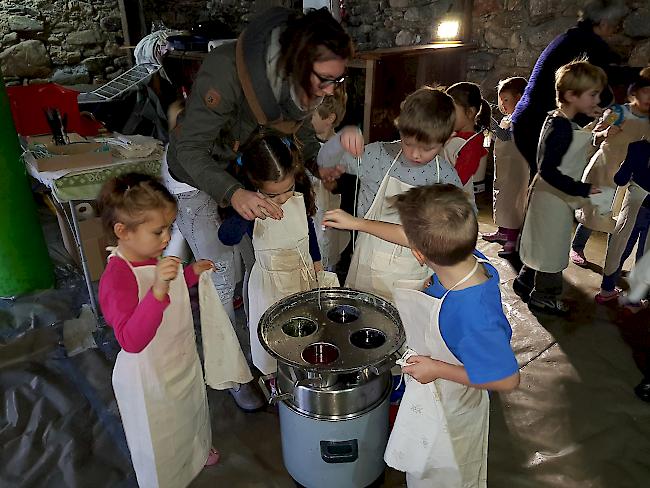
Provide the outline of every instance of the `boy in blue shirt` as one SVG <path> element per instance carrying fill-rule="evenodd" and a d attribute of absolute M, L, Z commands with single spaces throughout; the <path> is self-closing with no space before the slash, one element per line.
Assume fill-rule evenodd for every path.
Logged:
<path fill-rule="evenodd" d="M 420 264 L 428 266 L 435 272 L 427 281 L 397 281 L 393 296 L 406 330 L 408 351 L 401 362 L 407 378 L 406 389 L 385 455 L 386 462 L 392 467 L 406 472 L 408 487 L 486 486 L 489 402 L 486 390 L 508 391 L 519 385 L 518 366 L 510 346 L 511 328 L 502 310 L 498 272 L 475 248 L 478 234 L 478 224 L 470 202 L 462 190 L 452 185 L 443 184 L 414 188 L 396 197 L 394 205 L 399 213 L 402 225 L 356 218 L 337 210 L 325 213 L 325 226 L 366 232 L 393 243 L 409 247 Z"/>

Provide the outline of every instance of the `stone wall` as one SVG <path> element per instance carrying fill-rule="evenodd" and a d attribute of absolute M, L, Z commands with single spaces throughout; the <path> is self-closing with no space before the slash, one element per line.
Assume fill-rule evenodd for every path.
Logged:
<path fill-rule="evenodd" d="M 105 81 L 121 74 L 128 66 L 129 61 L 126 51 L 119 47 L 123 42 L 121 20 L 117 0 L 97 0 L 89 1 L 67 0 L 0 0 L 0 62 L 6 86 L 52 81 L 66 85 Z"/>
<path fill-rule="evenodd" d="M 494 101 L 496 85 L 500 79 L 510 76 L 528 76 L 539 55 L 552 39 L 576 23 L 577 15 L 582 0 L 473 0 L 472 23 L 472 41 L 478 49 L 468 57 L 468 79 L 480 83 L 486 97 Z M 432 30 L 438 18 L 451 10 L 461 7 L 452 0 L 346 0 L 346 26 L 360 50 L 428 43 L 432 38 Z M 646 0 L 626 0 L 629 11 L 624 21 L 622 31 L 608 42 L 621 55 L 622 59 L 635 66 L 643 66 L 650 63 L 650 3 Z"/>

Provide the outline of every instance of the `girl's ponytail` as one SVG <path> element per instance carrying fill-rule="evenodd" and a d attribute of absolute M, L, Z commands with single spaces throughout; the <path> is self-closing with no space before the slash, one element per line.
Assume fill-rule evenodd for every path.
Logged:
<path fill-rule="evenodd" d="M 481 99 L 480 108 L 476 116 L 474 121 L 475 125 L 475 131 L 479 132 L 489 128 L 491 121 L 491 109 L 489 103 L 485 99 Z"/>

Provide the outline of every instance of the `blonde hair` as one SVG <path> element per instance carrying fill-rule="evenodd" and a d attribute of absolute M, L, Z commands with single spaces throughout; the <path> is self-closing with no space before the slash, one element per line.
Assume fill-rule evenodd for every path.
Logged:
<path fill-rule="evenodd" d="M 129 229 L 133 229 L 146 221 L 145 212 L 152 210 L 172 209 L 176 212 L 177 206 L 176 199 L 159 180 L 149 175 L 134 173 L 128 173 L 108 180 L 103 186 L 98 197 L 102 223 L 105 231 L 113 243 L 117 242 L 117 237 L 114 232 L 115 223 L 122 223 Z"/>
<path fill-rule="evenodd" d="M 450 184 L 434 184 L 434 185 L 415 187 L 396 197 L 394 204 L 398 211 L 404 231 L 412 247 L 418 250 L 432 263 L 443 266 L 455 265 L 468 257 L 475 250 L 478 233 L 478 222 L 471 203 L 462 189 Z"/>
<path fill-rule="evenodd" d="M 452 134 L 455 121 L 455 111 L 453 99 L 441 90 L 428 86 L 424 86 L 406 97 L 402 103 L 399 117 L 394 120 L 395 127 L 399 130 L 401 137 L 413 137 L 417 141 L 425 144 L 444 143 Z"/>
<path fill-rule="evenodd" d="M 318 106 L 317 111 L 321 119 L 325 119 L 331 115 L 329 114 L 334 114 L 335 118 L 332 124 L 332 128 L 339 125 L 345 116 L 347 100 L 347 95 L 344 84 L 335 88 L 333 95 L 324 97 L 322 103 Z"/>
<path fill-rule="evenodd" d="M 566 103 L 565 94 L 569 91 L 573 91 L 578 97 L 587 91 L 594 89 L 602 90 L 607 84 L 607 76 L 602 68 L 591 64 L 584 58 L 580 58 L 560 67 L 555 74 L 556 104 Z"/>

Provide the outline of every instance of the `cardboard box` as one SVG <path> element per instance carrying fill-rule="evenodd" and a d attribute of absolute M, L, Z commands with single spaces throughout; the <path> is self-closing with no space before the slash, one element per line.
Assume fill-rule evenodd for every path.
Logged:
<path fill-rule="evenodd" d="M 105 249 L 107 245 L 107 240 L 99 217 L 93 217 L 88 219 L 79 221 L 81 242 L 88 265 L 90 276 L 92 281 L 98 281 L 105 268 L 108 253 Z M 61 209 L 57 207 L 56 213 L 65 248 L 76 263 L 81 267 L 81 261 L 72 231 L 65 216 L 61 215 Z"/>
<path fill-rule="evenodd" d="M 98 143 L 86 140 L 77 134 L 70 134 L 70 144 L 59 146 L 55 145 L 51 135 L 28 137 L 27 141 L 30 147 L 35 144 L 44 145 L 47 150 L 54 155 L 50 157 L 36 159 L 36 167 L 38 171 L 56 171 L 64 169 L 92 168 L 106 166 L 112 162 L 112 155 L 106 144 Z"/>

